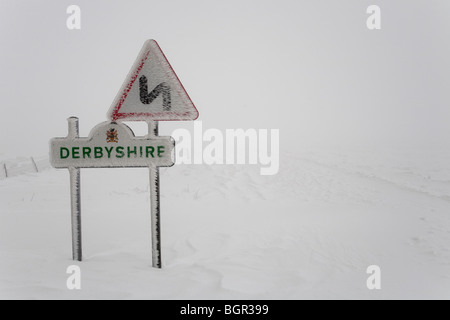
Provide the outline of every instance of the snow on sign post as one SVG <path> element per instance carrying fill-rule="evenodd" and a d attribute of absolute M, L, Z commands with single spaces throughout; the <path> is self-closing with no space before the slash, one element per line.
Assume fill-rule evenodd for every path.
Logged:
<path fill-rule="evenodd" d="M 50 141 L 50 162 L 54 168 L 68 168 L 70 173 L 71 189 L 72 232 L 73 260 L 82 261 L 80 174 L 80 168 L 108 168 L 149 167 L 150 185 L 152 237 L 152 266 L 161 269 L 161 248 L 159 167 L 168 167 L 174 165 L 174 155 L 175 141 L 170 137 L 164 137 L 158 136 L 158 121 L 181 121 L 198 119 L 198 112 L 156 41 L 148 40 L 144 45 L 107 114 L 109 121 L 101 123 L 92 129 L 90 135 L 85 138 L 79 138 L 78 118 L 72 117 L 68 119 L 69 125 L 69 132 L 67 137 L 61 138 L 55 138 Z M 121 121 L 144 121 L 148 123 L 149 133 L 144 137 L 135 137 L 131 129 Z"/>

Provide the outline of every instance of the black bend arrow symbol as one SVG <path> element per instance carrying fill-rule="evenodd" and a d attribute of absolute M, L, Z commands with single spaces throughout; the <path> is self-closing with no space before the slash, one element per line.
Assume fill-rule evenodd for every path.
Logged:
<path fill-rule="evenodd" d="M 148 94 L 148 82 L 146 76 L 142 75 L 139 80 L 140 99 L 143 104 L 151 104 L 161 93 L 163 97 L 163 111 L 171 111 L 171 99 L 170 88 L 168 84 L 164 82 L 161 83 L 157 86 Z"/>

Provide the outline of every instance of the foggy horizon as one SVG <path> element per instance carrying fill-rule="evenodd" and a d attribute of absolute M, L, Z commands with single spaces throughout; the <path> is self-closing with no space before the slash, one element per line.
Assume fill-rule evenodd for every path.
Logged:
<path fill-rule="evenodd" d="M 450 128 L 447 123 L 450 115 L 449 100 L 449 40 L 450 22 L 447 18 L 450 4 L 443 1 L 375 1 L 381 8 L 381 30 L 369 30 L 366 26 L 368 1 L 331 2 L 256 1 L 218 3 L 202 1 L 170 1 L 152 3 L 144 1 L 113 2 L 109 1 L 76 1 L 81 10 L 81 30 L 68 30 L 66 9 L 72 2 L 62 1 L 2 1 L 0 5 L 0 18 L 2 49 L 0 54 L 1 92 L 4 113 L 1 118 L 2 154 L 10 156 L 44 155 L 48 153 L 48 141 L 53 137 L 65 136 L 67 132 L 66 119 L 70 116 L 80 117 L 81 136 L 87 136 L 94 126 L 106 120 L 106 113 L 146 39 L 157 40 L 198 110 L 205 128 L 231 128 L 280 129 L 281 150 L 294 150 L 307 145 L 390 146 L 439 146 L 447 144 Z M 176 128 L 191 127 L 187 122 L 160 123 L 162 132 L 168 134 Z"/>

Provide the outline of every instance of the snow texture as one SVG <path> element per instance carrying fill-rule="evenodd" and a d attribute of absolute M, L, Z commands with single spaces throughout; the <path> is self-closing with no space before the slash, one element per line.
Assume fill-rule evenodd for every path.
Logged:
<path fill-rule="evenodd" d="M 46 169 L 38 173 L 28 173 L 0 180 L 0 298 L 65 299 L 100 298 L 115 299 L 247 299 L 356 298 L 370 299 L 393 298 L 450 298 L 450 184 L 449 153 L 444 151 L 398 150 L 386 152 L 363 150 L 350 152 L 346 150 L 311 150 L 300 155 L 282 153 L 280 172 L 274 176 L 260 176 L 257 166 L 233 166 L 182 165 L 161 169 L 161 224 L 163 269 L 151 268 L 151 238 L 148 169 L 81 169 L 84 261 L 80 263 L 71 261 L 69 176 L 67 170 Z M 71 291 L 66 288 L 66 268 L 73 264 L 80 265 L 82 273 L 82 289 Z M 367 268 L 370 264 L 381 267 L 381 290 L 367 290 Z"/>

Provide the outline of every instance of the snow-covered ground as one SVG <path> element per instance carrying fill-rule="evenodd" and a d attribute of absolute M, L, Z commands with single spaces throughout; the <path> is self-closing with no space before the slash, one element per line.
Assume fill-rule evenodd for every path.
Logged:
<path fill-rule="evenodd" d="M 38 173 L 27 170 L 22 174 L 0 179 L 0 298 L 67 299 L 96 298 L 137 299 L 291 299 L 314 298 L 429 298 L 450 299 L 450 164 L 450 151 L 394 150 L 384 152 L 371 150 L 317 149 L 298 154 L 281 153 L 279 175 L 262 177 L 257 166 L 229 166 L 183 165 L 161 169 L 163 270 L 151 269 L 148 169 L 82 169 L 82 210 L 84 262 L 74 263 L 71 259 L 71 240 L 68 171 L 45 168 Z M 80 265 L 82 273 L 82 290 L 69 291 L 66 286 L 66 268 L 73 264 Z M 366 268 L 377 264 L 381 269 L 381 290 L 368 290 Z"/>

